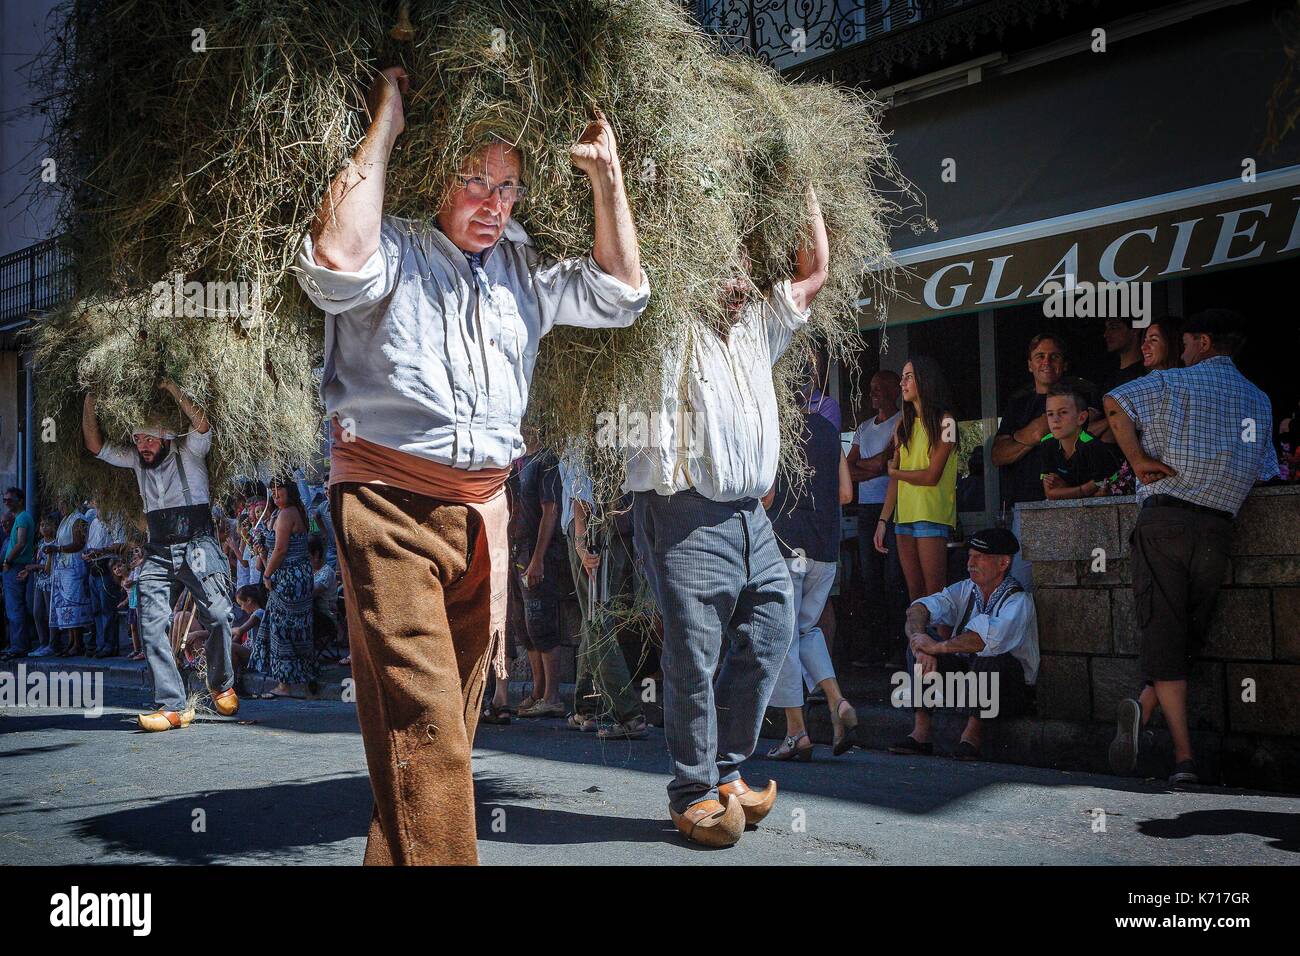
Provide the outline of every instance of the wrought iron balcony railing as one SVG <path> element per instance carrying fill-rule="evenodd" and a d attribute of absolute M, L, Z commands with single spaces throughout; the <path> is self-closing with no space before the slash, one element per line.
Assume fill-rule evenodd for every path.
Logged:
<path fill-rule="evenodd" d="M 987 0 L 697 0 L 695 14 L 702 27 L 718 35 L 724 50 L 750 52 L 781 71 L 802 67 L 822 57 L 896 33 L 903 29 L 981 3 Z"/>
<path fill-rule="evenodd" d="M 73 283 L 70 259 L 58 239 L 50 239 L 0 257 L 0 329 L 8 329 L 24 322 L 32 315 L 47 312 L 69 301 L 73 294 Z"/>

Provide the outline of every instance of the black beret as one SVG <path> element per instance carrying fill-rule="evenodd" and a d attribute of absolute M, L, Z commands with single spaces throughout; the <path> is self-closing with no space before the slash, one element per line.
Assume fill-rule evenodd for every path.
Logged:
<path fill-rule="evenodd" d="M 988 554 L 1013 555 L 1019 551 L 1020 547 L 1017 538 L 1010 530 L 996 527 L 983 530 L 971 536 L 968 540 L 968 545 L 971 549 Z"/>

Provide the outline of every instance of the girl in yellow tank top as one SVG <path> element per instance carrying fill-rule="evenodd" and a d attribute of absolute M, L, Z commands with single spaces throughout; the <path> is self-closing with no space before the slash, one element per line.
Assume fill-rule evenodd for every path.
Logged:
<path fill-rule="evenodd" d="M 919 355 L 905 365 L 900 381 L 903 411 L 895 438 L 895 446 L 888 468 L 890 483 L 875 535 L 876 549 L 883 552 L 887 518 L 893 516 L 900 561 L 911 601 L 940 591 L 946 585 L 947 543 L 956 524 L 956 463 L 957 422 L 949 411 L 946 381 L 936 361 Z"/>

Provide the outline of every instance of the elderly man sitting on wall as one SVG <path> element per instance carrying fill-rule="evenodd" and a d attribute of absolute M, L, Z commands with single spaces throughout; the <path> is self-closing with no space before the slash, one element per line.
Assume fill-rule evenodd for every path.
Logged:
<path fill-rule="evenodd" d="M 930 708 L 940 702 L 969 716 L 955 755 L 960 760 L 977 760 L 981 757 L 982 719 L 1021 714 L 1030 704 L 1039 664 L 1037 622 L 1034 600 L 1009 573 L 1013 556 L 1019 549 L 1019 542 L 1010 530 L 995 528 L 976 533 L 969 541 L 967 565 L 969 578 L 916 601 L 908 608 L 905 625 L 907 673 L 892 695 L 896 706 L 912 706 L 915 712 L 913 733 L 889 748 L 895 754 L 932 755 Z M 935 627 L 951 626 L 953 636 L 945 641 L 935 640 Z"/>

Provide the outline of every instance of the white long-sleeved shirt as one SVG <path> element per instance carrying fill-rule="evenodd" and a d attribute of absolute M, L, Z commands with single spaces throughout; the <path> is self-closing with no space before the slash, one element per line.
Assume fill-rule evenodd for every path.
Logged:
<path fill-rule="evenodd" d="M 206 457 L 211 447 L 212 433 L 210 429 L 205 432 L 192 431 L 171 441 L 171 450 L 155 468 L 145 469 L 140 462 L 138 451 L 133 447 L 104 443 L 97 457 L 111 465 L 132 469 L 135 473 L 145 512 L 209 502 L 209 487 Z M 177 466 L 178 459 L 183 465 L 183 477 Z"/>
<path fill-rule="evenodd" d="M 1000 598 L 994 593 L 993 606 L 984 612 L 977 601 L 963 630 L 978 633 L 986 645 L 977 656 L 993 656 L 1009 653 L 1021 663 L 1027 684 L 1035 685 L 1040 660 L 1036 612 L 1032 594 L 1020 591 Z M 972 579 L 968 578 L 912 603 L 922 605 L 930 612 L 930 625 L 957 627 L 976 586 Z"/>
<path fill-rule="evenodd" d="M 623 490 L 667 495 L 691 489 L 714 501 L 731 501 L 765 495 L 775 479 L 780 450 L 779 422 L 771 371 L 798 329 L 808 321 L 810 311 L 796 308 L 789 281 L 781 281 L 764 298 L 749 303 L 725 340 L 706 329 L 694 332 L 689 350 L 682 344 L 665 358 L 661 408 L 649 412 L 657 418 L 628 427 L 624 443 L 627 475 Z"/>
<path fill-rule="evenodd" d="M 637 289 L 603 272 L 590 255 L 541 266 L 530 238 L 512 219 L 500 240 L 483 254 L 481 269 L 473 270 L 466 257 L 436 226 L 385 216 L 378 248 L 356 273 L 336 271 L 317 264 L 310 235 L 306 237 L 296 263 L 300 282 L 314 303 L 326 313 L 325 365 L 320 392 L 328 413 L 361 439 L 454 467 L 472 470 L 506 466 L 525 449 L 519 428 L 541 337 L 557 324 L 593 328 L 629 327 L 646 306 L 650 289 L 644 273 Z"/>

